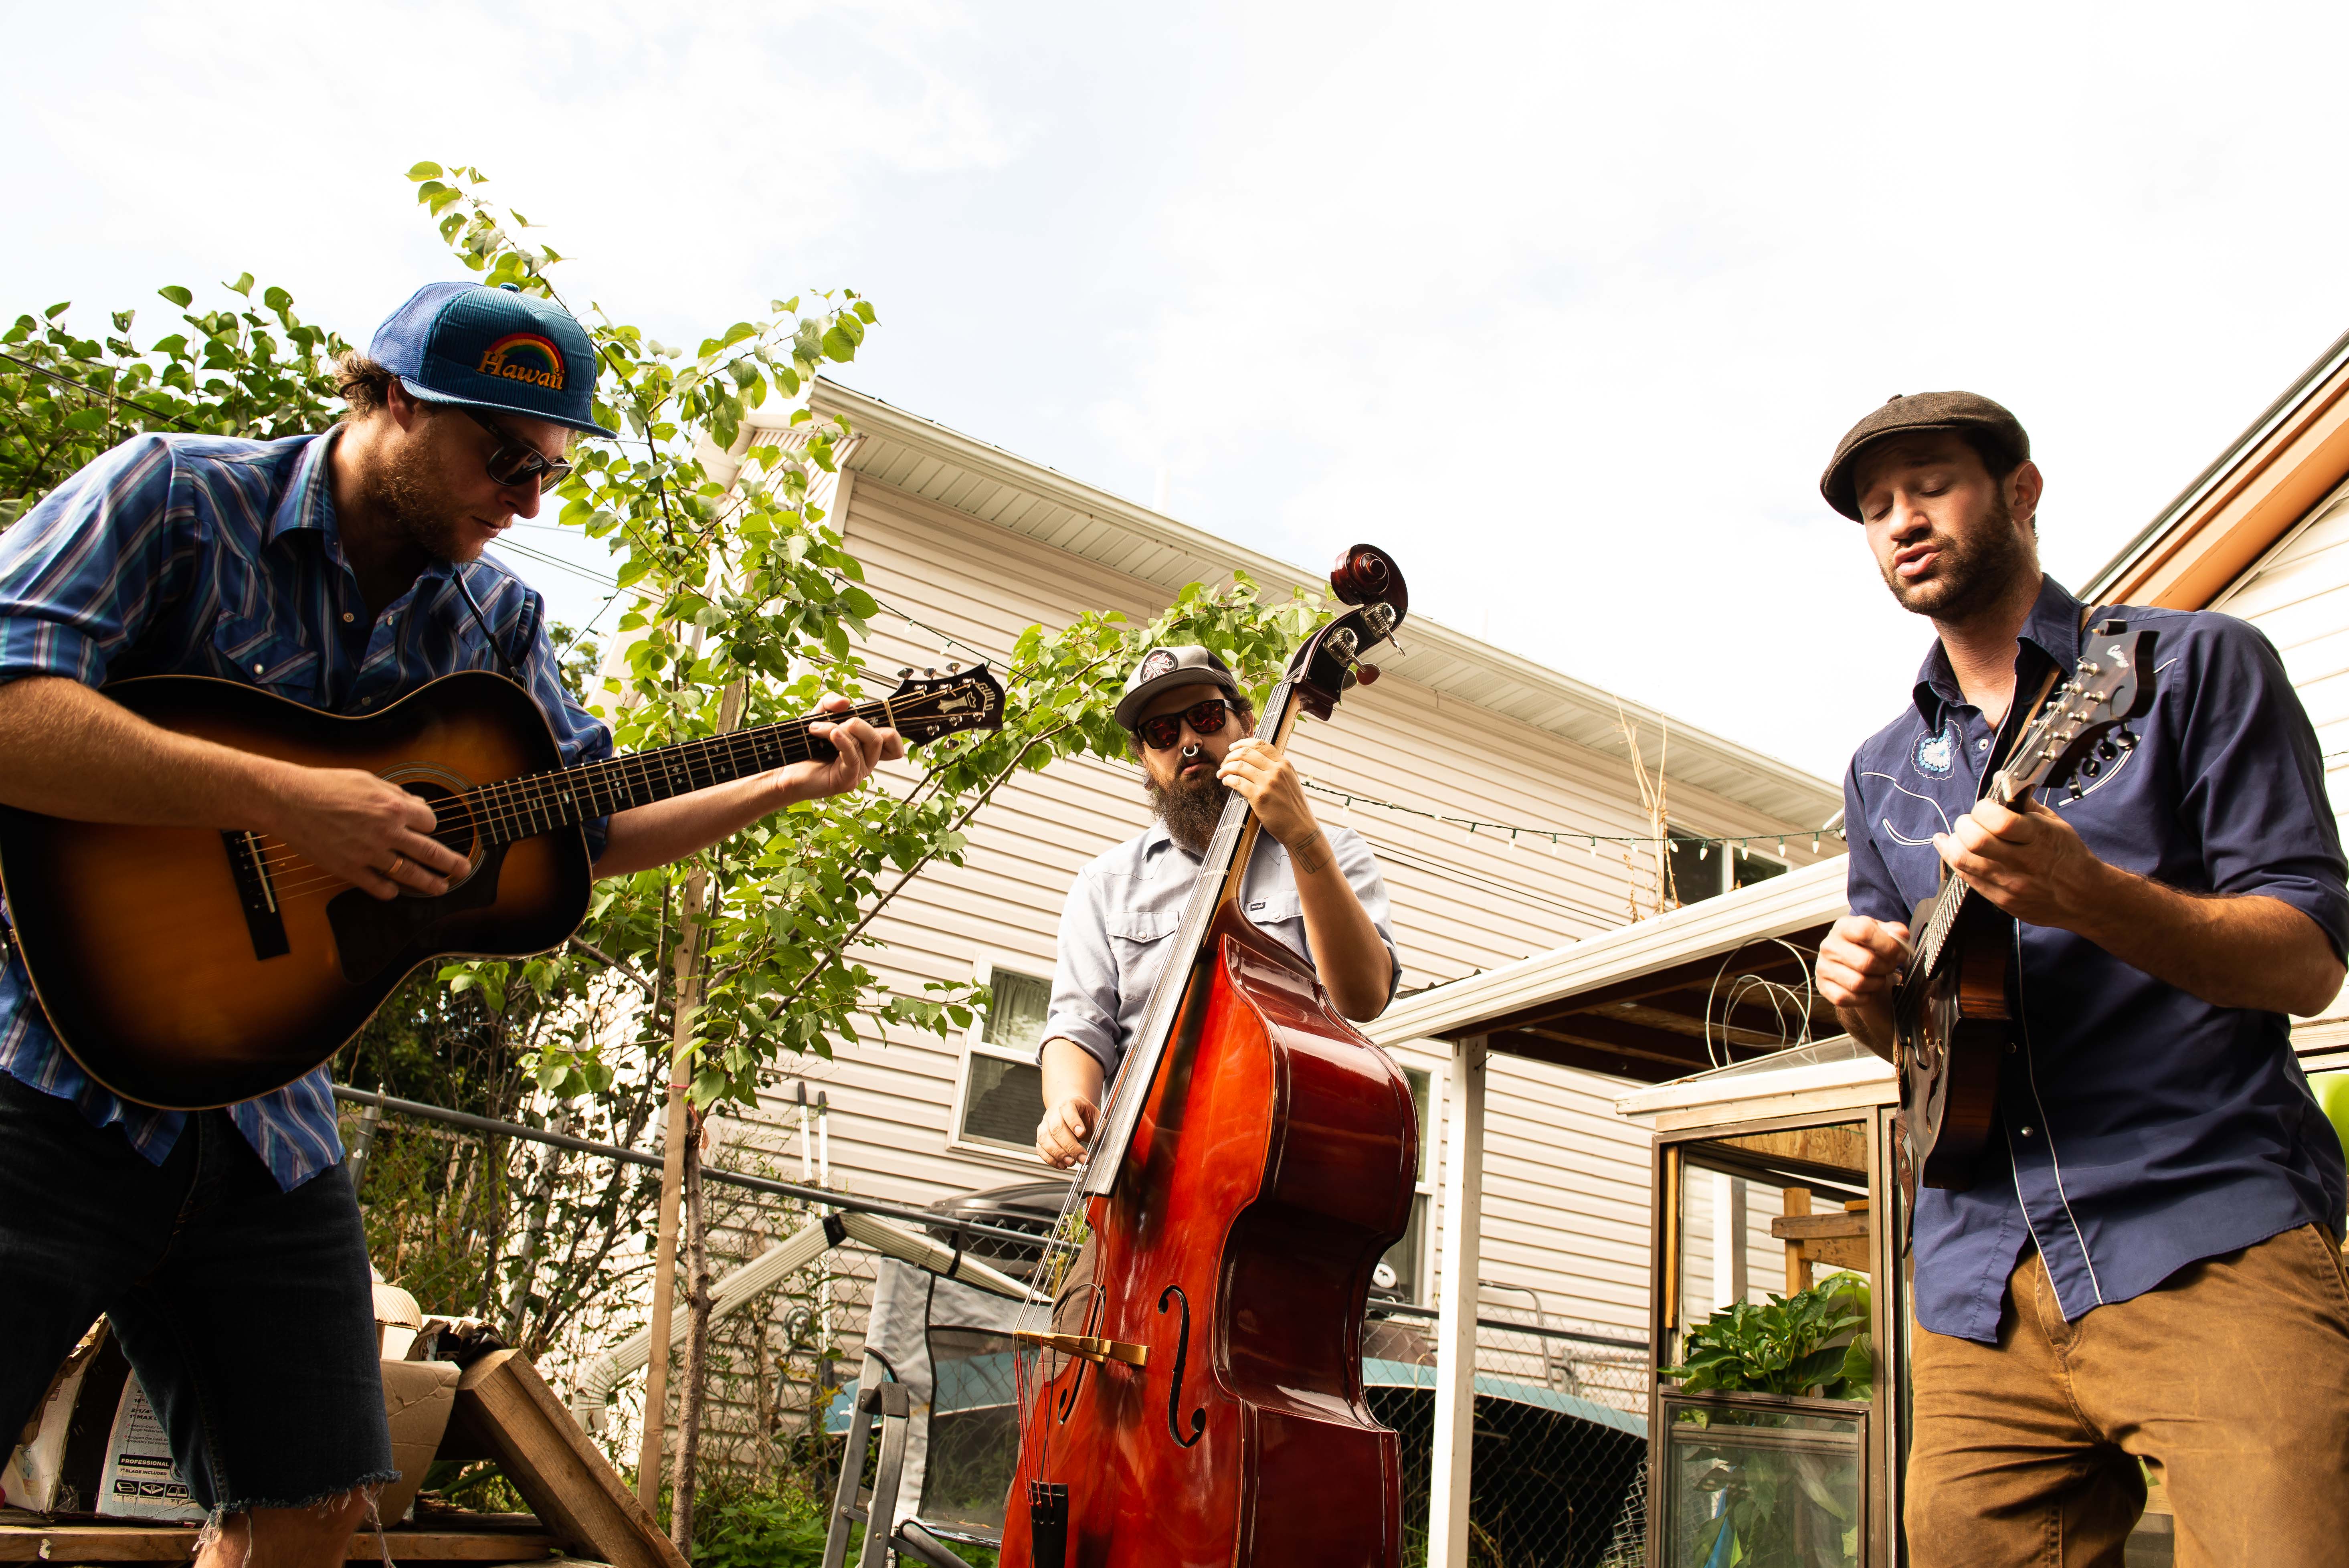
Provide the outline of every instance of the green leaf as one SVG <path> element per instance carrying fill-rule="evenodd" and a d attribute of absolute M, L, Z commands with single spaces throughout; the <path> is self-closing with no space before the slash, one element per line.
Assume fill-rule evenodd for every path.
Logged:
<path fill-rule="evenodd" d="M 236 282 L 225 284 L 222 285 L 242 295 L 249 296 L 255 279 L 250 272 L 242 273 Z"/>
<path fill-rule="evenodd" d="M 420 161 L 411 166 L 406 176 L 413 181 L 440 178 L 444 172 L 442 167 L 436 162 Z"/>
<path fill-rule="evenodd" d="M 44 314 L 46 318 L 54 321 L 70 307 L 70 300 L 51 305 Z"/>

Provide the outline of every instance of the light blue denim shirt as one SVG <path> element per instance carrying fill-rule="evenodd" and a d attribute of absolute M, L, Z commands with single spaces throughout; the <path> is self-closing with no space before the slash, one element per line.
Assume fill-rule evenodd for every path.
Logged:
<path fill-rule="evenodd" d="M 1040 1038 L 1068 1038 L 1099 1059 L 1112 1078 L 1129 1042 L 1139 1030 L 1202 861 L 1173 841 L 1163 821 L 1144 832 L 1092 861 L 1081 872 L 1063 905 L 1051 1000 Z M 1242 906 L 1257 925 L 1309 964 L 1313 963 L 1299 900 L 1287 850 L 1268 835 L 1261 838 L 1243 883 Z M 1391 954 L 1390 998 L 1400 975 L 1386 891 L 1371 850 L 1359 834 L 1344 827 L 1324 827 L 1333 854 Z"/>

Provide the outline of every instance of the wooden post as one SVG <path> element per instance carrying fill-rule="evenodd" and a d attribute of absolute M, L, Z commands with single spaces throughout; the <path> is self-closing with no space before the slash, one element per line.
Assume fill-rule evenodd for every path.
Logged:
<path fill-rule="evenodd" d="M 1469 1511 L 1481 1242 L 1481 1206 L 1487 1052 L 1485 1037 L 1474 1035 L 1457 1042 L 1447 1073 L 1436 1348 L 1437 1376 L 1433 1417 L 1427 1568 L 1469 1568 Z"/>
<path fill-rule="evenodd" d="M 680 1199 L 686 1143 L 690 1135 L 686 1096 L 690 1084 L 690 1040 L 699 994 L 695 957 L 707 885 L 707 869 L 698 863 L 688 875 L 675 954 L 675 1004 L 652 1309 L 651 1336 L 637 1488 L 639 1501 L 655 1515 L 666 1448 L 666 1407 Z"/>
<path fill-rule="evenodd" d="M 638 1497 L 647 1510 L 655 1512 L 666 1444 L 666 1406 L 679 1211 L 688 1140 L 695 1135 L 686 1101 L 691 1080 L 691 1042 L 701 995 L 700 921 L 708 893 L 708 866 L 698 862 L 688 874 L 676 950 L 672 1047 L 654 1286 L 653 1317 L 643 1440 L 639 1456 Z M 730 733 L 738 727 L 747 702 L 747 679 L 729 685 L 721 697 L 717 733 Z M 697 630 L 693 645 L 698 651 L 701 640 Z"/>
<path fill-rule="evenodd" d="M 1810 1265 L 1806 1252 L 1806 1243 L 1800 1239 L 1785 1241 L 1785 1294 L 1790 1297 L 1808 1288 L 1812 1284 Z M 1787 1217 L 1807 1216 L 1811 1212 L 1811 1190 L 1802 1187 L 1788 1187 L 1783 1193 L 1783 1214 Z"/>

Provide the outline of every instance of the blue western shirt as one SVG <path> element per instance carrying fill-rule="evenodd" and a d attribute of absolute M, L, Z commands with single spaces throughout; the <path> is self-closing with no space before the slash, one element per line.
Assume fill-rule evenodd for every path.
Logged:
<path fill-rule="evenodd" d="M 2135 969 L 2069 931 L 2017 927 L 2019 1041 L 2002 1067 L 1998 1123 L 1974 1186 L 1961 1192 L 1921 1188 L 1915 1217 L 1915 1314 L 1927 1330 L 1994 1343 L 2006 1280 L 2027 1243 L 2038 1247 L 2066 1321 L 2152 1289 L 2181 1267 L 2313 1222 L 2339 1228 L 2349 1196 L 2342 1149 L 2291 1052 L 2284 1015 L 2214 1006 Z M 2100 606 L 2097 615 L 2158 633 L 2153 706 L 2133 727 L 2140 740 L 2073 799 L 2061 786 L 2038 791 L 2103 861 L 2189 893 L 2271 896 L 2306 913 L 2340 954 L 2349 933 L 2344 861 L 2313 730 L 2272 646 L 2255 627 L 2220 614 Z M 1845 783 L 1852 912 L 1909 923 L 1915 903 L 1937 892 L 1940 863 L 1930 839 L 1973 806 L 1994 732 L 1962 696 L 1937 641 L 1919 675 L 1912 707 L 1858 748 Z M 2054 665 L 2068 675 L 2081 655 L 2081 603 L 2049 578 L 2018 641 L 2016 692 L 2026 701 Z"/>
<path fill-rule="evenodd" d="M 567 698 L 545 631 L 541 595 L 492 562 L 430 563 L 409 591 L 372 617 L 338 543 L 328 470 L 331 432 L 270 442 L 152 434 L 131 438 L 76 474 L 0 536 L 0 682 L 45 674 L 98 685 L 139 675 L 189 674 L 238 680 L 314 707 L 349 716 L 376 712 L 431 678 L 465 669 L 503 670 L 453 579 L 460 569 L 502 647 L 516 659 L 569 764 L 611 755 L 610 730 Z M 76 1103 L 93 1127 L 117 1126 L 145 1158 L 160 1164 L 178 1139 L 185 1115 L 122 1100 L 88 1078 L 55 1038 L 14 950 L 0 975 L 0 1068 L 25 1083 Z M 326 1066 L 285 1088 L 230 1108 L 234 1122 L 287 1190 L 342 1159 Z M 590 851 L 601 854 L 607 823 L 588 824 Z"/>

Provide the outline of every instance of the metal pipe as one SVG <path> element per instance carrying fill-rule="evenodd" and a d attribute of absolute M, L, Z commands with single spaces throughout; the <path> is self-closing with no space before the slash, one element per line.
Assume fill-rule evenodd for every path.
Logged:
<path fill-rule="evenodd" d="M 707 1180 L 854 1212 L 867 1213 L 1032 1248 L 1041 1247 L 1043 1237 L 900 1204 L 856 1197 L 820 1188 L 711 1170 L 703 1172 Z M 335 1084 L 331 1087 L 336 1099 L 476 1130 L 517 1138 L 654 1169 L 661 1168 L 659 1157 L 555 1132 Z"/>

